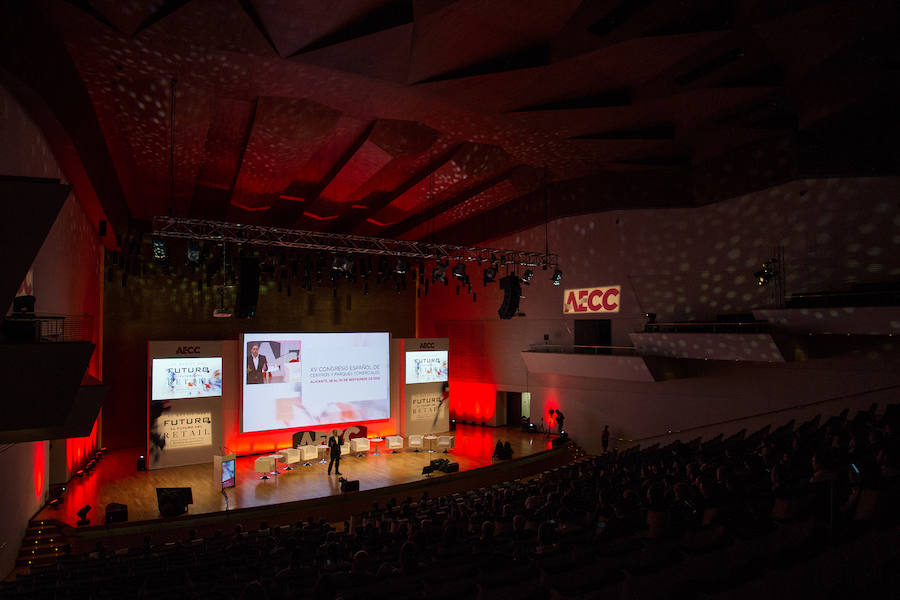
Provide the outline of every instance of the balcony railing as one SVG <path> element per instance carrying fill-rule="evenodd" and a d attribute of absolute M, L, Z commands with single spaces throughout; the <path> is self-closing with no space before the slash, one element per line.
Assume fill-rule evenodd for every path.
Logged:
<path fill-rule="evenodd" d="M 591 345 L 564 345 L 542 344 L 533 344 L 528 347 L 527 352 L 542 353 L 573 354 L 586 354 L 609 355 L 629 356 L 638 354 L 636 348 L 629 346 Z"/>
<path fill-rule="evenodd" d="M 639 333 L 771 333 L 770 323 L 763 321 L 735 322 L 718 321 L 711 322 L 671 322 L 647 323 Z"/>
<path fill-rule="evenodd" d="M 56 342 L 93 341 L 94 335 L 94 317 L 90 315 L 32 314 L 13 314 L 6 315 L 2 326 L 3 334 L 7 342 Z"/>

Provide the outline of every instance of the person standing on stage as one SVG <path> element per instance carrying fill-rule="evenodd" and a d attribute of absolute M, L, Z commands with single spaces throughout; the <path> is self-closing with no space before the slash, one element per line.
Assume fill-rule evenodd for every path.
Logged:
<path fill-rule="evenodd" d="M 564 418 L 565 418 L 562 412 L 558 409 L 556 411 L 556 418 L 559 430 L 559 434 L 562 435 L 564 430 L 563 429 Z"/>
<path fill-rule="evenodd" d="M 609 433 L 608 425 L 606 425 L 602 433 L 602 437 L 601 438 L 603 453 L 607 453 L 608 449 L 610 432 Z"/>
<path fill-rule="evenodd" d="M 338 434 L 338 430 L 334 429 L 328 440 L 328 446 L 330 450 L 330 462 L 328 468 L 328 475 L 331 475 L 332 466 L 334 466 L 336 475 L 340 475 L 339 466 L 341 455 L 341 441 Z"/>

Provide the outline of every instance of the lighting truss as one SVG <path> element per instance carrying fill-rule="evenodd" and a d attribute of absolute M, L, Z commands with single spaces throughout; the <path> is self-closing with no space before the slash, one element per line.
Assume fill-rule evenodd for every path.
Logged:
<path fill-rule="evenodd" d="M 478 247 L 472 247 L 350 235 L 212 221 L 197 219 L 159 216 L 153 218 L 153 236 L 164 237 L 278 247 L 352 254 L 364 254 L 402 257 L 415 261 L 437 260 L 487 263 L 497 265 L 515 265 L 527 267 L 558 265 L 558 255 L 554 254 Z"/>

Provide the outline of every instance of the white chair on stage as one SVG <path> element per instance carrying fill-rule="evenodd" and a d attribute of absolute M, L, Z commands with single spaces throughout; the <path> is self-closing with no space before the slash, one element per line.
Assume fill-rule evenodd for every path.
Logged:
<path fill-rule="evenodd" d="M 351 452 L 351 446 L 349 443 L 345 443 L 341 445 L 341 457 L 346 456 L 350 454 Z"/>
<path fill-rule="evenodd" d="M 391 453 L 395 453 L 399 450 L 403 448 L 403 437 L 398 435 L 393 436 L 389 436 L 385 437 L 386 443 L 385 449 L 391 451 Z"/>
<path fill-rule="evenodd" d="M 312 466 L 310 461 L 318 459 L 318 451 L 316 446 L 310 445 L 303 445 L 298 448 L 301 458 L 304 462 L 304 466 Z"/>
<path fill-rule="evenodd" d="M 408 446 L 411 450 L 412 448 L 414 452 L 418 452 L 425 447 L 424 446 L 423 435 L 419 434 L 413 434 L 408 436 L 407 440 Z"/>
<path fill-rule="evenodd" d="M 278 461 L 286 465 L 284 470 L 293 470 L 293 465 L 299 463 L 301 459 L 301 453 L 299 449 L 291 448 L 280 450 L 276 453 L 281 457 Z"/>
<path fill-rule="evenodd" d="M 454 436 L 438 436 L 437 440 L 436 449 L 439 450 L 443 449 L 443 453 L 448 453 L 454 444 Z"/>
<path fill-rule="evenodd" d="M 370 449 L 370 444 L 368 438 L 359 437 L 351 439 L 350 444 L 350 451 L 357 453 L 357 457 L 361 457 L 363 452 L 368 452 Z"/>
<path fill-rule="evenodd" d="M 255 459 L 254 464 L 254 472 L 262 474 L 260 479 L 265 480 L 269 479 L 268 474 L 274 472 L 276 467 L 275 458 L 272 456 L 263 456 Z"/>

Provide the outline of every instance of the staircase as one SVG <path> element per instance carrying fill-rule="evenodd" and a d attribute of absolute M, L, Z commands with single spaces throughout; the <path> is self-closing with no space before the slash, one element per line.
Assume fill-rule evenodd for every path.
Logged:
<path fill-rule="evenodd" d="M 26 574 L 36 567 L 48 566 L 56 563 L 57 557 L 64 555 L 68 542 L 62 533 L 61 524 L 54 520 L 31 520 L 26 530 L 15 565 L 15 574 Z"/>

